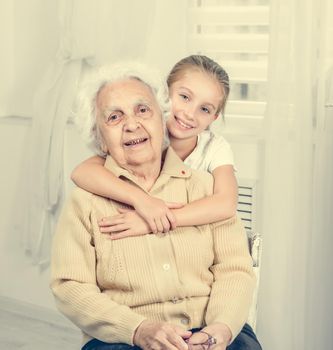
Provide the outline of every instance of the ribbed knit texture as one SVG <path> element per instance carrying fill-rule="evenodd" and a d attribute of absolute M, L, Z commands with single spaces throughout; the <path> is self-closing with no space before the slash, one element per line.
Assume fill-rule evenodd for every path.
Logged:
<path fill-rule="evenodd" d="M 100 218 L 117 214 L 118 203 L 91 194 L 81 189 L 75 189 L 62 212 L 53 244 L 52 261 L 52 279 L 51 286 L 58 308 L 62 312 L 85 333 L 84 343 L 93 337 L 106 342 L 119 342 L 133 344 L 133 337 L 135 330 L 144 319 L 171 322 L 187 329 L 198 327 L 215 322 L 222 322 L 228 325 L 234 337 L 238 334 L 247 317 L 254 287 L 254 277 L 252 269 L 252 261 L 248 251 L 246 236 L 239 219 L 235 217 L 226 221 L 204 226 L 178 228 L 165 235 L 148 235 L 112 241 L 104 234 L 100 233 L 97 223 Z M 212 193 L 212 179 L 209 175 L 188 169 L 169 148 L 161 174 L 151 191 L 152 195 L 168 201 L 188 202 Z M 108 159 L 106 166 L 116 174 L 126 176 L 126 172 L 116 166 L 112 160 Z M 128 174 L 127 178 L 134 179 Z"/>

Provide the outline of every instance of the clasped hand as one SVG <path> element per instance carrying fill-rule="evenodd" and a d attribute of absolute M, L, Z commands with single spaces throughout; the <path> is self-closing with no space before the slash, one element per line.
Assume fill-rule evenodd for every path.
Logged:
<path fill-rule="evenodd" d="M 135 333 L 134 340 L 134 344 L 140 347 L 144 350 L 152 349 L 157 350 L 225 350 L 231 338 L 231 333 L 228 327 L 221 323 L 216 323 L 202 329 L 203 332 L 192 333 L 191 331 L 187 331 L 178 326 L 163 322 L 156 322 L 145 320 L 140 324 Z M 216 339 L 216 344 L 210 346 L 207 342 L 207 333 Z"/>
<path fill-rule="evenodd" d="M 230 341 L 232 337 L 231 331 L 225 324 L 221 323 L 215 323 L 205 327 L 201 331 L 194 333 L 190 338 L 186 340 L 189 350 L 225 350 Z M 213 337 L 216 342 L 215 344 L 209 344 L 209 336 Z"/>
<path fill-rule="evenodd" d="M 110 234 L 110 239 L 118 239 L 130 236 L 136 236 L 151 233 L 167 232 L 176 228 L 176 220 L 174 215 L 171 210 L 180 208 L 184 205 L 180 203 L 175 203 L 165 202 L 159 199 L 145 195 L 144 200 L 141 201 L 140 205 L 136 204 L 134 208 L 136 210 L 128 209 L 118 209 L 119 214 L 109 217 L 104 218 L 99 221 L 100 232 Z"/>

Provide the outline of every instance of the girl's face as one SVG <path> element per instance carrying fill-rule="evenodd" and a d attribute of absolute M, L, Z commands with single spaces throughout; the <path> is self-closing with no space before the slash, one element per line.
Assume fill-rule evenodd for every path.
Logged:
<path fill-rule="evenodd" d="M 197 135 L 207 128 L 217 117 L 217 110 L 223 96 L 223 92 L 221 86 L 215 78 L 204 72 L 194 69 L 189 69 L 183 74 L 169 87 L 170 97 L 172 105 L 171 114 L 167 122 L 167 127 L 171 137 L 178 139 L 184 139 L 191 138 Z"/>

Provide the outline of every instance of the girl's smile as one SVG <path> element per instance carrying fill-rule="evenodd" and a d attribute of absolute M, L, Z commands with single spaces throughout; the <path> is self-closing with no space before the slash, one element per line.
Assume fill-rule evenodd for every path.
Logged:
<path fill-rule="evenodd" d="M 178 127 L 179 125 L 181 129 L 191 129 L 195 127 L 193 126 L 188 124 L 183 121 L 179 118 L 175 116 L 174 116 L 176 123 L 177 121 Z"/>

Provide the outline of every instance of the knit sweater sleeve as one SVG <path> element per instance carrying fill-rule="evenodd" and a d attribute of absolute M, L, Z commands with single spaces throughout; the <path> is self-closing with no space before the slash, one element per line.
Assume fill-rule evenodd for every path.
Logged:
<path fill-rule="evenodd" d="M 235 216 L 233 218 L 220 222 L 211 225 L 213 232 L 214 265 L 211 268 L 214 278 L 209 302 L 206 314 L 206 324 L 211 324 L 217 322 L 225 323 L 230 329 L 232 333 L 232 340 L 236 337 L 245 323 L 247 318 L 255 285 L 255 277 L 253 272 L 251 255 L 250 257 L 247 241 L 246 234 L 239 218 Z"/>
<path fill-rule="evenodd" d="M 106 294 L 102 293 L 97 284 L 96 271 L 96 256 L 90 219 L 92 195 L 80 189 L 75 189 L 67 204 L 64 208 L 58 224 L 52 247 L 51 288 L 54 295 L 58 309 L 83 331 L 90 336 L 110 343 L 119 342 L 133 345 L 133 338 L 135 330 L 145 318 L 124 305 L 120 305 L 110 299 Z"/>

